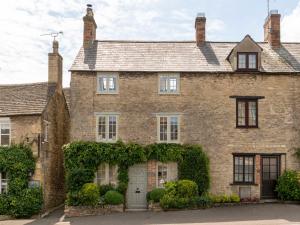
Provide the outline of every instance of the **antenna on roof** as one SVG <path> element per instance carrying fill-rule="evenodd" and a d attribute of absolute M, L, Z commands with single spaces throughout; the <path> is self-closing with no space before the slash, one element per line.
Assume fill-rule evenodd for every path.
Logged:
<path fill-rule="evenodd" d="M 267 14 L 269 17 L 270 13 L 270 0 L 267 0 L 267 10 L 268 10 Z"/>
<path fill-rule="evenodd" d="M 42 36 L 49 36 L 53 37 L 54 42 L 56 39 L 56 37 L 60 36 L 58 35 L 63 35 L 63 31 L 58 31 L 60 32 L 54 32 L 46 34 L 39 35 Z"/>

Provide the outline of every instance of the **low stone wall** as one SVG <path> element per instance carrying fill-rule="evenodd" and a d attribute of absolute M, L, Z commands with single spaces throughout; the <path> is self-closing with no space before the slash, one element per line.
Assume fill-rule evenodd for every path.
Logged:
<path fill-rule="evenodd" d="M 148 206 L 148 210 L 150 211 L 157 212 L 162 211 L 162 209 L 160 205 L 160 203 L 149 202 Z"/>
<path fill-rule="evenodd" d="M 119 205 L 107 205 L 95 207 L 87 206 L 65 206 L 65 208 L 64 212 L 66 217 L 74 217 L 99 215 L 103 215 L 107 214 L 124 212 L 124 208 L 123 204 Z"/>

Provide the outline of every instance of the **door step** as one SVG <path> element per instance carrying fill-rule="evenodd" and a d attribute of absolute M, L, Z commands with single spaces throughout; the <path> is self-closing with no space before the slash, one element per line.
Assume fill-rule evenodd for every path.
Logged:
<path fill-rule="evenodd" d="M 278 203 L 281 202 L 277 199 L 261 199 L 260 202 L 263 203 Z"/>
<path fill-rule="evenodd" d="M 126 212 L 141 212 L 148 211 L 148 209 L 125 209 Z"/>

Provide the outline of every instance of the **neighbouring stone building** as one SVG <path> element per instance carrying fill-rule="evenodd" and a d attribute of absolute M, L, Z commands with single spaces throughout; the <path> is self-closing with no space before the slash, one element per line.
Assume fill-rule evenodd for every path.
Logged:
<path fill-rule="evenodd" d="M 36 169 L 34 173 L 31 177 L 31 185 L 41 185 L 43 189 L 44 201 L 44 211 L 63 203 L 65 198 L 64 183 L 63 157 L 62 146 L 69 141 L 69 133 L 70 119 L 66 96 L 69 96 L 69 89 L 62 89 L 62 64 L 63 60 L 58 51 L 58 41 L 53 41 L 53 52 L 48 54 L 49 59 L 48 76 L 48 82 L 27 84 L 5 85 L 0 85 L 0 145 L 23 144 L 30 146 L 36 159 Z M 0 188 L 0 192 L 5 189 Z"/>
<path fill-rule="evenodd" d="M 212 42 L 205 39 L 206 17 L 200 13 L 195 20 L 196 41 L 136 41 L 96 40 L 96 24 L 91 6 L 87 6 L 87 14 L 83 17 L 84 25 L 83 44 L 71 68 L 71 83 L 70 106 L 71 129 L 70 134 L 71 141 L 80 140 L 114 142 L 119 139 L 145 144 L 160 142 L 201 144 L 210 158 L 211 192 L 215 194 L 226 194 L 237 193 L 243 198 L 273 198 L 276 179 L 286 169 L 299 169 L 300 164 L 294 156 L 294 149 L 300 145 L 300 43 L 283 43 L 280 39 L 280 14 L 272 10 L 266 20 L 264 28 L 265 38 L 264 42 L 256 42 L 248 35 L 240 42 Z M 146 192 L 168 180 L 176 179 L 177 171 L 176 165 L 151 161 L 146 164 L 133 166 L 129 171 L 129 184 L 127 196 L 127 208 L 146 208 Z M 116 182 L 116 168 L 109 165 L 101 165 L 96 176 L 100 183 Z"/>

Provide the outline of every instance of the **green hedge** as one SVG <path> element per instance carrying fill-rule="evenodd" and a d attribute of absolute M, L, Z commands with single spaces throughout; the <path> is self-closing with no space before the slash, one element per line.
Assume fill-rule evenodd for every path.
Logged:
<path fill-rule="evenodd" d="M 126 144 L 120 141 L 116 143 L 109 143 L 87 142 L 80 141 L 68 144 L 63 147 L 64 152 L 66 179 L 67 188 L 69 193 L 68 195 L 71 199 L 67 200 L 68 204 L 76 204 L 78 193 L 84 184 L 93 182 L 95 172 L 101 163 L 106 163 L 118 165 L 118 185 L 116 188 L 117 191 L 125 195 L 129 181 L 128 172 L 129 167 L 135 164 L 146 162 L 149 160 L 155 160 L 163 162 L 177 162 L 180 164 L 179 171 L 180 176 L 193 180 L 198 184 L 202 184 L 204 187 L 200 187 L 201 193 L 207 191 L 209 187 L 209 179 L 208 160 L 206 155 L 202 150 L 201 146 L 197 145 L 186 145 L 161 143 L 144 146 L 138 144 L 130 143 Z M 197 171 L 194 171 L 197 175 L 193 177 L 185 171 L 185 165 L 190 162 L 191 157 L 196 157 L 198 163 L 204 163 L 204 165 L 197 166 L 193 166 Z M 201 174 L 203 177 L 199 177 Z M 204 171 L 199 171 L 199 169 Z"/>
<path fill-rule="evenodd" d="M 13 216 L 18 218 L 23 217 L 29 217 L 34 214 L 36 214 L 41 210 L 43 202 L 42 199 L 42 192 L 41 188 L 28 188 L 29 174 L 34 172 L 35 166 L 35 161 L 33 157 L 31 149 L 29 147 L 20 145 L 15 145 L 7 147 L 0 146 L 0 172 L 6 172 L 8 179 L 8 194 L 0 194 L 0 214 L 4 215 L 4 214 Z"/>

